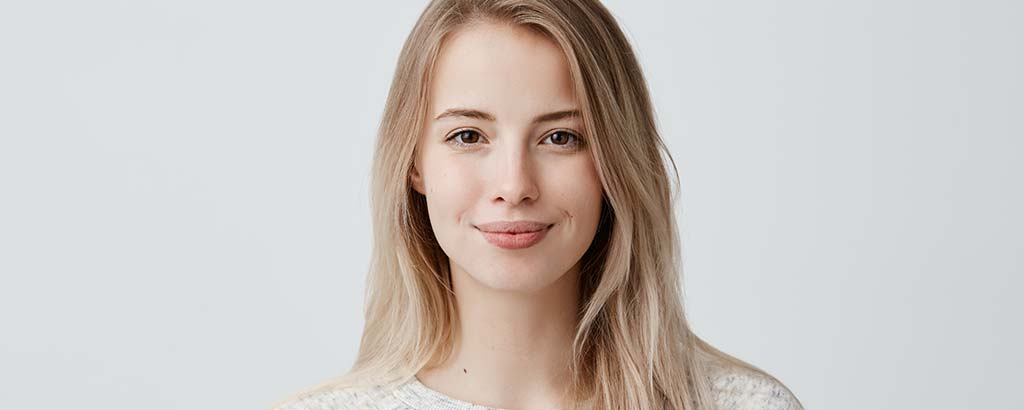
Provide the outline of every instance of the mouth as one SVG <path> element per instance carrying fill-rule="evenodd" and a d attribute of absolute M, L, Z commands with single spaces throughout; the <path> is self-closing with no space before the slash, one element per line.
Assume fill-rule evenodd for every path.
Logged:
<path fill-rule="evenodd" d="M 555 224 L 551 224 L 531 222 L 522 222 L 514 223 L 500 222 L 498 223 L 486 224 L 476 227 L 487 241 L 493 245 L 503 249 L 511 250 L 528 248 L 535 245 L 545 238 L 547 233 Z"/>

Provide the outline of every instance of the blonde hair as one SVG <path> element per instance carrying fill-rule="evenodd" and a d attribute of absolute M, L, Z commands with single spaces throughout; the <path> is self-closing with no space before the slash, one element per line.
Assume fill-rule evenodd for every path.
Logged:
<path fill-rule="evenodd" d="M 294 397 L 337 387 L 393 386 L 411 380 L 420 369 L 442 363 L 451 353 L 456 315 L 447 256 L 436 241 L 427 215 L 425 198 L 411 187 L 410 174 L 418 137 L 426 124 L 429 85 L 435 59 L 446 36 L 470 23 L 490 22 L 520 26 L 547 36 L 565 52 L 593 158 L 604 190 L 601 219 L 594 241 L 582 258 L 579 318 L 572 346 L 572 379 L 566 395 L 566 408 L 632 409 L 714 409 L 707 360 L 770 375 L 705 343 L 690 330 L 682 305 L 680 251 L 667 163 L 671 163 L 677 194 L 679 173 L 658 132 L 644 76 L 630 46 L 611 14 L 597 0 L 434 0 L 426 7 L 402 48 L 379 129 L 372 174 L 373 249 L 366 290 L 365 324 L 356 361 L 347 374 L 312 387 Z"/>

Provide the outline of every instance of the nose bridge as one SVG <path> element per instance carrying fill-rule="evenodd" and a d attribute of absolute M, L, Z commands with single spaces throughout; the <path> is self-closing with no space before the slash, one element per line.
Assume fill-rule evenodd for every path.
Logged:
<path fill-rule="evenodd" d="M 496 182 L 497 191 L 494 196 L 494 200 L 503 200 L 512 204 L 516 204 L 529 199 L 536 200 L 539 194 L 536 177 L 535 163 L 528 143 L 520 143 L 520 139 L 510 132 L 503 138 L 499 155 L 501 162 L 497 171 L 498 180 Z"/>

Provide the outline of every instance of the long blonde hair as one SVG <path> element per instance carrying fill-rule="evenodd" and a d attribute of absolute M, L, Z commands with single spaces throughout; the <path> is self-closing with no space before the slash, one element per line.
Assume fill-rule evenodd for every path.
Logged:
<path fill-rule="evenodd" d="M 596 0 L 434 0 L 426 7 L 402 48 L 379 129 L 372 174 L 373 250 L 365 297 L 365 324 L 356 361 L 347 373 L 306 390 L 298 395 L 345 386 L 393 386 L 410 380 L 420 369 L 442 363 L 452 351 L 453 325 L 457 321 L 447 257 L 433 235 L 423 196 L 412 189 L 409 178 L 418 136 L 425 125 L 429 84 L 436 56 L 446 36 L 465 25 L 485 21 L 521 26 L 546 36 L 565 52 L 593 158 L 604 190 L 603 212 L 595 239 L 582 258 L 578 323 L 572 346 L 572 379 L 566 397 L 567 408 L 650 410 L 654 409 L 714 409 L 707 359 L 768 374 L 709 345 L 692 332 L 685 317 L 682 300 L 680 250 L 673 204 L 678 194 L 678 171 L 658 132 L 646 83 L 632 49 L 610 13 Z M 670 186 L 668 163 L 674 175 L 674 186 Z"/>

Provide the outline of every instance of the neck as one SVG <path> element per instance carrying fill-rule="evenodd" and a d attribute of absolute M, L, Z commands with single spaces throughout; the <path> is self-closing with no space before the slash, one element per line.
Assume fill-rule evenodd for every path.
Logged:
<path fill-rule="evenodd" d="M 567 390 L 570 379 L 569 364 L 579 305 L 579 265 L 575 266 L 547 287 L 531 292 L 500 290 L 485 287 L 456 265 L 451 263 L 453 287 L 458 314 L 454 332 L 455 340 L 451 357 L 442 365 L 420 371 L 416 376 L 423 384 L 456 399 L 492 407 L 508 409 L 547 409 L 560 407 L 562 394 Z"/>

